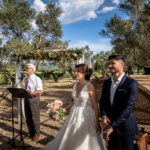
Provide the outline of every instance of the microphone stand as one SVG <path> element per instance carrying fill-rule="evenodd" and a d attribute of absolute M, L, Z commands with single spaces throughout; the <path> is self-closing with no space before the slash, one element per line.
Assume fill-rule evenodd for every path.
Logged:
<path fill-rule="evenodd" d="M 24 143 L 23 137 L 22 134 L 22 98 L 18 98 L 20 99 L 20 117 L 21 115 L 20 119 L 21 117 L 20 124 L 20 130 L 19 134 L 15 136 L 15 132 L 14 129 L 15 131 L 14 124 L 14 111 L 13 106 L 14 108 L 13 96 L 12 99 L 12 138 L 8 143 L 12 144 L 11 145 L 11 148 L 9 149 L 13 149 L 17 147 L 23 148 L 25 150 L 25 147 L 29 147 L 31 146 L 26 146 Z M 24 144 L 22 145 L 16 145 L 15 138 L 18 136 L 20 135 L 20 141 Z M 12 87 L 12 88 L 16 88 L 23 80 L 25 76 L 22 76 L 19 78 L 20 80 L 17 84 Z"/>

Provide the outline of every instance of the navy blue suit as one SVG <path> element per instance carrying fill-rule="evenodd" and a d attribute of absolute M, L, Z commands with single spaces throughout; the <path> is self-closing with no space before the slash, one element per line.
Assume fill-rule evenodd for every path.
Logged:
<path fill-rule="evenodd" d="M 112 83 L 111 78 L 108 79 L 104 81 L 104 83 L 100 100 L 100 113 L 101 117 L 106 116 L 110 119 L 111 123 L 110 125 L 114 130 L 110 137 L 110 139 L 108 143 L 109 150 L 119 150 L 119 146 L 118 144 L 119 142 L 123 150 L 133 150 L 133 143 L 134 137 L 138 132 L 138 130 L 134 114 L 134 110 L 135 102 L 137 98 L 138 90 L 138 86 L 137 81 L 131 78 L 124 75 L 115 93 L 113 101 L 113 103 L 111 106 L 110 99 L 110 95 L 111 81 Z"/>

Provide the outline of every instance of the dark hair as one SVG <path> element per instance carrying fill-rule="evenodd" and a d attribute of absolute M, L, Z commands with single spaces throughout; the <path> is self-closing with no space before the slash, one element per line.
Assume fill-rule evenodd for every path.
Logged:
<path fill-rule="evenodd" d="M 112 59 L 121 60 L 124 62 L 125 62 L 125 59 L 123 55 L 121 54 L 113 54 L 109 56 L 108 59 L 108 60 Z"/>
<path fill-rule="evenodd" d="M 79 64 L 75 66 L 75 68 L 77 71 L 82 73 L 85 74 L 85 80 L 90 80 L 90 78 L 93 72 L 91 68 L 87 68 L 89 67 L 85 64 Z"/>

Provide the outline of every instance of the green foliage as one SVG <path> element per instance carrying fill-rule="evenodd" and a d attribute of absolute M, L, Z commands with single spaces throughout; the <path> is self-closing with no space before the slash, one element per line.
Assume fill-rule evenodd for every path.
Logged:
<path fill-rule="evenodd" d="M 63 78 L 72 78 L 71 74 L 70 73 L 66 71 L 64 75 L 63 74 Z"/>
<path fill-rule="evenodd" d="M 57 78 L 58 76 L 58 79 L 63 78 L 71 78 L 71 77 L 70 73 L 66 71 L 63 73 L 63 70 L 54 70 L 53 73 Z M 48 79 L 46 80 L 50 79 L 54 79 L 52 75 L 47 73 L 48 72 L 39 71 L 35 73 L 37 74 L 36 75 L 40 77 L 42 79 Z M 50 70 L 49 72 L 51 72 Z"/>
<path fill-rule="evenodd" d="M 2 73 L 0 73 L 0 84 L 2 84 L 6 83 L 7 79 L 5 75 Z"/>
<path fill-rule="evenodd" d="M 93 56 L 92 60 L 94 64 L 94 69 L 93 67 L 94 71 L 98 71 L 99 72 L 104 76 L 107 71 L 107 67 L 108 69 L 107 64 L 109 55 L 113 54 L 112 53 L 111 51 L 103 52 L 103 51 Z"/>
<path fill-rule="evenodd" d="M 101 75 L 101 73 L 97 71 L 95 71 L 94 70 L 93 75 L 97 76 Z"/>
<path fill-rule="evenodd" d="M 69 50 L 65 50 L 51 51 L 38 51 L 40 50 L 34 51 L 36 50 L 32 51 L 19 55 L 21 54 L 17 53 L 14 55 L 17 57 L 21 56 L 20 57 L 25 60 L 30 59 L 44 60 L 48 60 L 55 64 L 56 65 L 64 66 L 66 61 L 66 66 L 68 62 L 69 63 L 70 63 L 78 59 L 82 56 L 83 51 L 81 51 L 80 49 L 72 50 L 67 49 Z M 61 56 L 61 60 L 60 58 Z"/>
<path fill-rule="evenodd" d="M 35 12 L 31 7 L 28 1 L 22 0 L 3 0 L 2 7 L 1 5 L 0 12 L 0 31 L 3 35 L 7 37 L 7 42 L 3 47 L 4 51 L 3 49 L 2 53 L 1 53 L 4 58 L 5 55 L 6 60 L 4 61 L 12 63 L 16 63 L 16 61 L 20 63 L 22 61 L 20 55 L 24 53 L 26 53 L 30 50 L 32 50 L 30 45 L 29 42 L 30 41 L 25 40 L 26 35 L 30 33 L 29 32 L 31 28 L 31 24 L 30 24 L 33 18 L 34 18 Z M 14 54 L 17 54 L 18 57 L 14 57 Z M 3 60 L 1 60 L 1 63 L 3 63 Z"/>
<path fill-rule="evenodd" d="M 46 35 L 51 39 L 59 37 L 63 36 L 62 35 L 61 27 L 60 22 L 58 19 L 58 18 L 61 14 L 62 12 L 59 7 L 57 7 L 55 3 L 48 3 L 46 7 L 46 8 L 45 12 L 41 12 L 37 15 L 36 19 L 36 23 L 39 28 L 39 31 L 44 35 Z"/>
<path fill-rule="evenodd" d="M 33 39 L 32 44 L 35 50 L 38 50 L 43 48 L 44 47 L 49 47 L 50 45 L 50 41 L 45 38 L 44 36 L 40 35 L 35 35 L 35 37 Z"/>
<path fill-rule="evenodd" d="M 0 84 L 11 84 L 11 86 L 13 82 L 14 84 L 14 73 L 12 71 L 4 70 L 4 72 L 1 68 L 2 73 L 1 71 L 0 76 Z"/>
<path fill-rule="evenodd" d="M 31 51 L 33 51 L 33 47 L 32 46 L 27 40 L 23 39 L 15 38 L 17 39 L 13 39 L 7 43 L 4 47 L 5 49 L 9 50 L 9 52 L 10 58 L 14 60 L 15 59 L 20 59 L 20 60 L 22 59 L 22 55 L 26 55 L 27 54 Z"/>
<path fill-rule="evenodd" d="M 61 12 L 60 8 L 55 5 L 57 4 L 51 3 L 47 4 L 45 12 L 40 12 L 36 17 L 35 14 L 35 10 L 31 8 L 31 7 L 28 1 L 20 0 L 4 0 L 0 9 L 0 28 L 3 35 L 9 37 L 9 39 L 4 48 L 8 50 L 8 54 L 10 55 L 6 56 L 13 60 L 22 61 L 22 56 L 26 56 L 26 54 L 28 58 L 28 53 L 30 52 L 34 54 L 39 48 L 50 47 L 51 41 L 56 42 L 58 37 L 61 37 L 62 32 L 61 30 L 61 26 L 59 21 L 58 18 L 60 16 Z M 30 45 L 29 41 L 30 40 L 24 37 L 31 37 L 32 32 L 27 32 L 32 30 L 34 29 L 32 28 L 31 27 L 31 22 L 34 18 L 35 19 L 38 27 L 37 33 L 32 43 Z M 32 55 L 34 60 L 35 59 L 34 55 Z M 49 49 L 53 49 L 52 47 Z M 44 57 L 41 58 L 44 59 Z"/>
<path fill-rule="evenodd" d="M 60 40 L 62 33 L 61 25 L 59 19 L 62 12 L 56 3 L 50 3 L 46 4 L 46 10 L 35 15 L 35 11 L 30 5 L 29 1 L 23 0 L 4 0 L 0 7 L 0 33 L 7 37 L 7 41 L 5 45 L 0 49 L 0 66 L 5 62 L 17 65 L 16 66 L 16 76 L 18 76 L 20 71 L 20 67 L 22 63 L 26 63 L 27 60 L 33 59 L 37 61 L 37 68 L 41 61 L 51 61 L 51 63 L 65 70 L 71 65 L 71 63 L 75 61 L 81 57 L 84 49 L 68 49 L 68 42 L 64 42 Z M 37 29 L 32 29 L 31 22 L 35 20 L 38 27 Z M 53 75 L 57 78 L 56 74 Z M 0 42 L 1 45 L 1 39 Z"/>
<path fill-rule="evenodd" d="M 107 30 L 102 30 L 101 34 L 109 36 L 112 39 L 111 42 L 112 43 L 114 47 L 113 48 L 115 52 L 116 53 L 120 53 L 126 56 L 128 56 L 127 64 L 132 66 L 133 65 L 136 63 L 136 56 L 138 56 L 136 52 L 136 48 L 138 44 L 138 42 L 136 40 L 137 38 L 132 29 L 132 25 L 133 25 L 131 20 L 124 20 L 119 17 L 119 16 L 116 15 L 110 19 L 106 24 Z"/>
<path fill-rule="evenodd" d="M 34 73 L 42 79 L 47 79 L 51 77 L 44 77 L 47 76 L 43 73 L 45 72 L 43 72 L 37 71 L 39 72 Z"/>
<path fill-rule="evenodd" d="M 2 67 L 4 64 L 4 62 L 7 62 L 9 54 L 9 51 L 3 47 L 0 47 L 0 66 Z"/>
<path fill-rule="evenodd" d="M 110 20 L 106 22 L 105 27 L 106 25 L 106 29 L 101 31 L 100 34 L 110 37 L 113 47 L 114 52 L 116 53 L 120 53 L 126 56 L 126 61 L 127 67 L 131 68 L 135 65 L 139 67 L 147 65 L 149 65 L 150 61 L 150 53 L 149 49 L 150 45 L 150 17 L 150 3 L 148 3 L 148 0 L 125 0 L 127 1 L 122 1 L 122 2 L 119 6 L 122 10 L 126 12 L 129 17 L 129 19 L 123 19 L 115 14 Z"/>
<path fill-rule="evenodd" d="M 23 37 L 23 33 L 29 30 L 31 26 L 30 23 L 31 20 L 33 19 L 35 12 L 33 9 L 32 10 L 28 1 L 20 0 L 3 0 L 3 4 L 0 10 L 0 25 L 3 34 L 9 37 L 13 37 L 17 38 L 17 37 L 21 38 Z"/>

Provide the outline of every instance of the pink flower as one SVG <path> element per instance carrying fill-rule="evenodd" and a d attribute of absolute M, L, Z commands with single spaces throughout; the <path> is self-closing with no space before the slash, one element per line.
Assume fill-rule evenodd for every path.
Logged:
<path fill-rule="evenodd" d="M 59 109 L 60 105 L 61 107 L 63 103 L 60 101 L 57 100 L 53 102 L 50 104 L 50 109 L 53 109 L 54 111 L 58 109 Z"/>
<path fill-rule="evenodd" d="M 56 117 L 52 116 L 52 119 L 55 120 L 55 118 Z"/>
<path fill-rule="evenodd" d="M 60 118 L 57 114 L 54 118 L 55 121 L 59 120 L 59 118 Z"/>
<path fill-rule="evenodd" d="M 59 103 L 55 103 L 54 106 L 55 109 L 59 109 L 60 105 Z"/>
<path fill-rule="evenodd" d="M 59 100 L 56 100 L 53 102 L 58 103 L 61 105 L 63 104 L 63 102 Z"/>
<path fill-rule="evenodd" d="M 63 102 L 59 100 L 57 100 L 53 101 L 52 103 L 50 103 L 47 105 L 50 118 L 56 121 L 57 121 L 61 122 L 64 118 L 62 117 L 65 115 L 62 115 L 66 113 L 66 109 L 64 108 L 62 108 Z"/>

